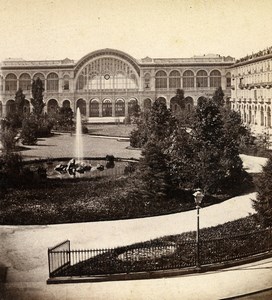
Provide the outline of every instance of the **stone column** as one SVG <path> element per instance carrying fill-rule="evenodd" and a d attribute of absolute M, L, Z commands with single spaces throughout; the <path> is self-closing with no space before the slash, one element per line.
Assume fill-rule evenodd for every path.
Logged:
<path fill-rule="evenodd" d="M 115 117 L 115 102 L 113 99 L 112 104 L 112 117 Z"/>
<path fill-rule="evenodd" d="M 128 115 L 128 102 L 126 98 L 125 103 L 125 117 L 129 116 Z"/>
<path fill-rule="evenodd" d="M 99 117 L 102 117 L 102 102 L 99 102 Z"/>
<path fill-rule="evenodd" d="M 2 107 L 2 116 L 5 117 L 6 117 L 7 113 L 6 112 L 6 103 L 4 104 L 3 102 Z"/>
<path fill-rule="evenodd" d="M 86 101 L 86 117 L 89 118 L 90 116 L 90 102 Z"/>

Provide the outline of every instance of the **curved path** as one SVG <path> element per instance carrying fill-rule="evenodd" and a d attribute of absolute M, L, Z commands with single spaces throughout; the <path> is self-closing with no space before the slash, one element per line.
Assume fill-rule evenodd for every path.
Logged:
<path fill-rule="evenodd" d="M 130 244 L 136 242 L 143 241 L 170 234 L 175 234 L 196 229 L 196 211 L 187 212 L 149 218 L 116 221 L 40 226 L 0 226 L 0 269 L 7 266 L 7 283 L 2 286 L 0 280 L 0 299 L 31 299 L 35 300 L 46 299 L 110 299 L 126 300 L 135 299 L 139 300 L 144 299 L 218 299 L 263 289 L 272 286 L 271 259 L 246 266 L 202 274 L 152 280 L 76 284 L 46 285 L 46 281 L 48 277 L 47 248 L 67 239 L 71 241 L 72 249 L 111 247 Z M 200 210 L 200 224 L 202 228 L 220 224 L 246 216 L 253 211 L 251 205 L 251 201 L 255 196 L 255 192 L 248 195 L 237 197 L 223 203 L 205 208 Z M 127 142 L 121 142 L 124 148 L 120 150 L 119 142 L 112 140 L 105 147 L 105 140 L 88 138 L 89 147 L 86 151 L 86 156 L 98 155 L 93 144 L 101 143 L 105 153 L 98 152 L 103 156 L 109 148 L 115 156 L 126 157 L 139 156 L 141 152 L 126 150 Z M 46 141 L 40 141 L 43 145 L 24 152 L 29 157 L 49 157 L 49 153 L 59 156 L 65 152 L 57 150 L 63 148 L 64 139 L 60 136 L 57 140 L 53 138 Z M 73 136 L 67 143 L 67 135 L 65 140 L 67 149 L 71 148 Z M 242 160 L 250 162 L 250 158 L 246 157 Z"/>
<path fill-rule="evenodd" d="M 48 276 L 47 255 L 47 248 L 67 239 L 71 241 L 72 248 L 80 249 L 89 248 L 104 248 L 125 245 L 158 237 L 171 234 L 175 234 L 196 229 L 196 211 L 189 211 L 183 213 L 140 219 L 72 224 L 51 225 L 41 226 L 0 226 L 0 233 L 2 245 L 0 251 L 0 263 L 4 266 L 8 267 L 8 274 L 6 287 L 11 289 L 31 286 L 35 283 L 41 286 L 43 290 L 48 292 L 57 288 L 51 286 L 46 286 L 45 282 Z M 213 226 L 246 216 L 253 211 L 251 205 L 251 199 L 255 198 L 255 193 L 247 195 L 233 198 L 220 204 L 201 209 L 200 214 L 200 224 L 202 228 L 205 227 Z M 60 289 L 64 289 L 66 285 L 62 285 Z M 121 283 L 127 285 L 128 283 Z"/>

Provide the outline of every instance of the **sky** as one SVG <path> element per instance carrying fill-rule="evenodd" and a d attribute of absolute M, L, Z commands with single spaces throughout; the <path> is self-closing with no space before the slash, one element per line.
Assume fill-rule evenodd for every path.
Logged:
<path fill-rule="evenodd" d="M 7 58 L 21 58 L 29 60 L 63 59 L 67 57 L 76 60 L 93 51 L 105 48 L 111 48 L 123 51 L 138 59 L 148 56 L 155 58 L 179 58 L 212 53 L 239 58 L 251 53 L 256 52 L 272 45 L 272 0 L 123 0 L 0 0 L 0 61 Z"/>

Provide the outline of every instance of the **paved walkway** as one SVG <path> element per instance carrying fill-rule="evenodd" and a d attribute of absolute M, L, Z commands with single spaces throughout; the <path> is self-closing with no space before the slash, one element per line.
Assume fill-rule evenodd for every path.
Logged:
<path fill-rule="evenodd" d="M 8 267 L 8 271 L 6 287 L 6 294 L 12 295 L 11 299 L 145 299 L 146 292 L 149 295 L 147 299 L 181 299 L 181 294 L 183 299 L 206 299 L 197 294 L 193 297 L 196 292 L 193 286 L 200 286 L 200 291 L 204 289 L 201 279 L 206 283 L 206 292 L 209 296 L 215 292 L 223 297 L 232 293 L 253 291 L 270 286 L 267 275 L 271 275 L 270 263 L 268 269 L 262 267 L 250 272 L 242 272 L 243 268 L 235 269 L 231 277 L 229 272 L 215 272 L 198 276 L 194 275 L 174 278 L 126 282 L 59 285 L 55 286 L 47 286 L 45 282 L 48 277 L 47 248 L 67 239 L 71 240 L 71 247 L 78 249 L 111 247 L 125 245 L 166 235 L 195 230 L 196 215 L 194 211 L 169 215 L 140 219 L 87 223 L 38 226 L 0 226 L 0 236 L 3 243 L 0 252 L 0 265 Z M 220 204 L 201 209 L 200 214 L 201 228 L 213 226 L 245 216 L 252 212 L 251 201 L 256 195 L 253 193 L 248 195 L 237 197 Z M 160 289 L 163 297 L 158 297 L 158 289 Z M 231 282 L 235 283 L 235 289 L 231 288 Z M 41 295 L 48 298 L 37 298 Z M 17 298 L 16 293 L 22 294 Z M 255 275 L 259 280 L 253 279 Z M 238 290 L 237 282 L 240 282 Z M 207 295 L 207 299 L 213 299 Z M 240 276 L 241 272 L 245 275 Z M 239 277 L 235 278 L 237 273 Z M 80 294 L 76 296 L 79 290 Z"/>
<path fill-rule="evenodd" d="M 102 222 L 40 226 L 0 226 L 0 268 L 8 267 L 6 284 L 0 284 L 0 299 L 14 300 L 18 299 L 23 300 L 84 299 L 116 299 L 120 300 L 163 299 L 219 299 L 264 289 L 272 286 L 272 259 L 245 266 L 197 275 L 190 275 L 172 278 L 149 280 L 53 285 L 45 285 L 48 275 L 47 248 L 67 239 L 71 241 L 72 248 L 78 249 L 111 247 L 125 245 L 166 235 L 179 233 L 196 229 L 196 211 L 188 212 L 150 218 Z M 213 226 L 246 216 L 252 212 L 251 201 L 256 195 L 254 193 L 234 199 L 206 208 L 200 210 L 200 227 L 206 227 Z M 93 156 L 111 154 L 123 157 L 139 157 L 141 151 L 132 151 L 125 149 L 127 142 L 122 142 L 123 149 L 120 149 L 120 142 L 110 139 L 105 146 L 105 139 L 88 138 L 85 156 Z M 41 146 L 32 147 L 32 150 L 28 150 L 23 153 L 29 157 L 48 157 L 51 152 L 56 156 L 68 156 L 73 144 L 73 136 L 70 140 L 61 136 L 56 139 L 52 138 L 46 141 L 40 141 Z M 254 172 L 250 157 L 242 158 Z M 103 151 L 97 152 L 98 143 Z M 112 153 L 107 153 L 109 148 Z"/>

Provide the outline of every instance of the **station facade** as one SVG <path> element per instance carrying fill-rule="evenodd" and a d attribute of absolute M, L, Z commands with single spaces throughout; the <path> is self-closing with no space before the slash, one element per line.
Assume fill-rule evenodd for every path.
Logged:
<path fill-rule="evenodd" d="M 270 128 L 271 128 L 271 113 L 272 105 L 271 101 L 272 95 L 272 47 L 259 52 L 242 58 L 236 61 L 236 63 L 230 68 L 232 76 L 231 93 L 231 105 L 232 109 L 240 112 L 243 122 L 248 125 L 257 132 L 261 132 Z"/>
<path fill-rule="evenodd" d="M 229 67 L 233 65 L 235 61 L 231 56 L 225 57 L 218 55 L 195 56 L 191 58 L 164 58 L 160 59 L 147 57 L 142 59 L 136 59 L 124 52 L 112 49 L 102 49 L 88 54 L 78 61 L 68 59 L 49 61 L 27 61 L 20 59 L 10 59 L 2 62 L 0 72 L 0 116 L 4 117 L 14 109 L 14 100 L 16 91 L 21 88 L 26 96 L 27 102 L 25 110 L 31 110 L 30 100 L 31 96 L 31 86 L 32 80 L 38 77 L 43 81 L 45 91 L 44 92 L 45 112 L 52 115 L 60 106 L 70 106 L 74 112 L 78 106 L 82 114 L 91 122 L 97 122 L 107 120 L 121 119 L 127 116 L 135 102 L 139 104 L 142 110 L 148 109 L 157 98 L 161 98 L 173 111 L 179 109 L 173 100 L 177 89 L 183 89 L 186 97 L 186 109 L 190 110 L 201 96 L 210 97 L 220 85 L 228 99 L 231 95 L 231 75 Z"/>

